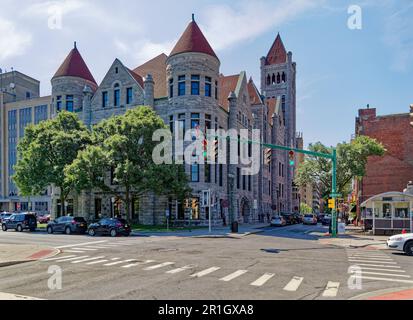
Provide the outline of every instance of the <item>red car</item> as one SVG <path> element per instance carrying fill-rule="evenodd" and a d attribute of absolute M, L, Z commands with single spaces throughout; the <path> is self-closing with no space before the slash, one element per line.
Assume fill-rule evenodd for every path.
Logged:
<path fill-rule="evenodd" d="M 38 223 L 42 224 L 46 224 L 50 221 L 51 217 L 51 215 L 49 214 L 47 215 L 39 216 L 38 219 Z"/>

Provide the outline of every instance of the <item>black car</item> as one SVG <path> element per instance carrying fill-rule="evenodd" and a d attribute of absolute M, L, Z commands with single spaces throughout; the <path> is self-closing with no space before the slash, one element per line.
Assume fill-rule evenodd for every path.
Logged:
<path fill-rule="evenodd" d="M 12 213 L 10 213 L 4 212 L 0 214 L 0 223 L 7 221 L 12 215 Z"/>
<path fill-rule="evenodd" d="M 35 231 L 37 227 L 37 220 L 35 215 L 31 214 L 13 214 L 9 219 L 3 222 L 2 223 L 2 229 L 3 231 L 7 231 L 9 229 L 13 229 L 21 233 L 24 229 L 25 230 Z"/>
<path fill-rule="evenodd" d="M 129 236 L 131 232 L 131 228 L 129 224 L 125 219 L 115 218 L 104 218 L 95 223 L 91 224 L 88 229 L 88 233 L 90 236 L 101 235 L 109 235 L 113 237 L 120 235 Z"/>
<path fill-rule="evenodd" d="M 322 224 L 323 226 L 327 226 L 331 225 L 331 215 L 325 215 L 322 219 Z"/>
<path fill-rule="evenodd" d="M 280 215 L 282 215 L 282 216 L 286 221 L 288 225 L 292 225 L 296 223 L 296 220 L 293 214 L 284 213 Z"/>
<path fill-rule="evenodd" d="M 86 233 L 87 229 L 87 224 L 86 220 L 82 217 L 77 217 L 63 216 L 65 217 L 60 217 L 54 220 L 49 222 L 47 226 L 47 232 L 50 234 L 57 232 L 58 233 L 64 233 L 68 235 L 74 233 L 78 233 L 82 234 Z"/>

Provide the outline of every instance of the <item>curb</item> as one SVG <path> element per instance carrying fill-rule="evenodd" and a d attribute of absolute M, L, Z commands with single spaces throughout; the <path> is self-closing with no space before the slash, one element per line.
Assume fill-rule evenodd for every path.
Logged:
<path fill-rule="evenodd" d="M 0 267 L 7 267 L 20 264 L 36 261 L 43 259 L 51 258 L 61 253 L 62 252 L 58 249 L 52 248 L 54 249 L 44 249 L 37 252 L 27 257 L 25 258 L 27 259 L 8 261 L 4 262 L 0 262 Z M 48 253 L 44 252 L 46 251 L 50 252 Z"/>
<path fill-rule="evenodd" d="M 413 289 L 412 287 L 401 287 L 397 288 L 394 288 L 378 290 L 361 294 L 350 298 L 347 300 L 376 300 L 371 298 L 379 298 L 383 296 L 388 296 L 388 295 L 400 293 L 405 291 L 409 291 Z"/>

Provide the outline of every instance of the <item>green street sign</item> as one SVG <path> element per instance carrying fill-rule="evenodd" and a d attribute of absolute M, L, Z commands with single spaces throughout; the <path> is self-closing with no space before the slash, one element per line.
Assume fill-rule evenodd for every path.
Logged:
<path fill-rule="evenodd" d="M 338 193 L 333 194 L 335 193 L 331 194 L 330 193 L 330 197 L 336 197 L 334 198 L 342 197 L 342 194 Z"/>

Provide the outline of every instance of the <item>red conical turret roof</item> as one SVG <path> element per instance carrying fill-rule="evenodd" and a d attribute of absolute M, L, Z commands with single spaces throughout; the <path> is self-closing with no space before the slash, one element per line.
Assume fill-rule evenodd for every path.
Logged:
<path fill-rule="evenodd" d="M 97 85 L 97 84 L 89 69 L 86 64 L 78 50 L 75 42 L 75 47 L 71 51 L 57 71 L 53 78 L 61 77 L 66 76 L 78 77 L 89 81 Z"/>
<path fill-rule="evenodd" d="M 170 55 L 171 56 L 182 53 L 191 52 L 195 52 L 204 53 L 212 56 L 218 59 L 217 55 L 215 53 L 197 24 L 194 19 L 190 23 L 177 43 L 172 51 Z"/>
<path fill-rule="evenodd" d="M 281 38 L 279 33 L 278 34 L 266 58 L 266 64 L 269 65 L 277 64 L 286 63 L 287 59 L 287 53 Z"/>

